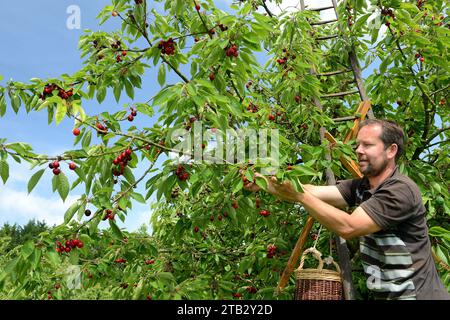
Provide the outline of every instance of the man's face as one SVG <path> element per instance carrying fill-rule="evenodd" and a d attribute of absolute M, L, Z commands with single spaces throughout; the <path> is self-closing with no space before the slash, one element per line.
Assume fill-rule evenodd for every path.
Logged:
<path fill-rule="evenodd" d="M 368 177 L 373 177 L 379 175 L 385 169 L 388 164 L 389 158 L 392 158 L 388 153 L 389 148 L 385 150 L 384 142 L 380 138 L 382 131 L 381 125 L 368 125 L 361 128 L 358 133 L 356 140 L 356 152 L 361 172 Z"/>

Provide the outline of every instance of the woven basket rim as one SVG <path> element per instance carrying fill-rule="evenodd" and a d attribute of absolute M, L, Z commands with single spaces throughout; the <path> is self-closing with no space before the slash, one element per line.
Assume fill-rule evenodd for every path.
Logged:
<path fill-rule="evenodd" d="M 321 269 L 300 269 L 296 274 L 296 278 L 300 280 L 322 280 L 335 281 L 342 282 L 341 277 L 339 272 L 333 270 Z"/>

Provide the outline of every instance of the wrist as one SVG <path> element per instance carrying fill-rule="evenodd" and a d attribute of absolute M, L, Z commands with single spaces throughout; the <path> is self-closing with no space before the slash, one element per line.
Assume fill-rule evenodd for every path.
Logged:
<path fill-rule="evenodd" d="M 296 201 L 302 203 L 304 202 L 305 194 L 304 192 L 298 192 L 296 196 Z"/>

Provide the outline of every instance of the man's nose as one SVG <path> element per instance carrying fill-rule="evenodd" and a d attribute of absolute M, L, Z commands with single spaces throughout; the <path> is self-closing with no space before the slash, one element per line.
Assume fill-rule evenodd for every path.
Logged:
<path fill-rule="evenodd" d="M 358 154 L 362 154 L 363 152 L 361 145 L 359 145 L 355 150 L 356 153 Z"/>

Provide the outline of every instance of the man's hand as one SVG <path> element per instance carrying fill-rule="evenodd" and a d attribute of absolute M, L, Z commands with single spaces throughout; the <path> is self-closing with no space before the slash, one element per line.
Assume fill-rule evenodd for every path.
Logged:
<path fill-rule="evenodd" d="M 281 183 L 275 178 L 277 177 L 272 177 L 268 178 L 258 173 L 255 173 L 255 177 L 258 178 L 258 177 L 262 178 L 266 181 L 267 185 L 267 189 L 266 191 L 280 199 L 293 202 L 301 202 L 301 197 L 303 193 L 296 191 L 294 187 L 291 183 L 287 181 Z M 255 192 L 259 191 L 261 188 L 253 182 L 250 182 L 246 184 L 245 183 L 244 188 L 250 191 Z"/>

